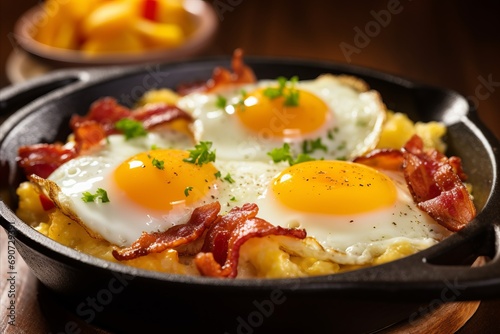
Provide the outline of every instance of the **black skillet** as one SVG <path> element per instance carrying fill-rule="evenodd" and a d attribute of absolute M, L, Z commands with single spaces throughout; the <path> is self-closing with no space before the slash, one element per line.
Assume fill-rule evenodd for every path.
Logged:
<path fill-rule="evenodd" d="M 401 321 L 412 321 L 441 303 L 462 300 L 475 300 L 500 297 L 500 262 L 499 258 L 500 228 L 499 183 L 498 178 L 499 142 L 479 120 L 475 110 L 463 96 L 451 91 L 432 87 L 368 69 L 338 64 L 305 60 L 247 57 L 246 61 L 254 70 L 259 79 L 298 75 L 301 80 L 312 79 L 323 73 L 356 75 L 380 92 L 389 109 L 405 112 L 414 120 L 445 122 L 448 127 L 446 139 L 449 149 L 447 154 L 460 156 L 474 188 L 474 198 L 479 214 L 466 228 L 427 250 L 397 261 L 374 267 L 336 275 L 291 279 L 258 280 L 218 279 L 164 274 L 136 269 L 94 258 L 63 246 L 34 231 L 12 213 L 16 206 L 15 187 L 24 179 L 15 162 L 19 145 L 65 140 L 68 133 L 68 120 L 73 113 L 84 114 L 92 102 L 103 96 L 113 96 L 128 106 L 148 89 L 163 87 L 176 88 L 180 83 L 209 79 L 215 66 L 230 67 L 229 58 L 205 58 L 161 65 L 59 71 L 0 91 L 1 114 L 16 112 L 0 126 L 0 158 L 1 186 L 9 188 L 9 194 L 0 202 L 1 224 L 16 240 L 17 249 L 36 276 L 56 300 L 86 322 L 112 331 L 129 332 L 160 330 L 166 333 L 187 332 L 250 333 L 284 331 L 299 332 L 374 332 Z M 488 262 L 479 268 L 470 266 L 480 256 Z"/>

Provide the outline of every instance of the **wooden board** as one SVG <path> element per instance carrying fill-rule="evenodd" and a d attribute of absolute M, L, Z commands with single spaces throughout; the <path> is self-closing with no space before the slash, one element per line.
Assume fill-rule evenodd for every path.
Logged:
<path fill-rule="evenodd" d="M 411 320 L 402 322 L 380 332 L 382 334 L 404 334 L 431 333 L 454 333 L 461 329 L 464 325 L 475 313 L 480 305 L 480 301 L 474 301 L 470 302 L 456 302 L 443 304 L 429 312 L 417 318 L 412 318 Z"/>

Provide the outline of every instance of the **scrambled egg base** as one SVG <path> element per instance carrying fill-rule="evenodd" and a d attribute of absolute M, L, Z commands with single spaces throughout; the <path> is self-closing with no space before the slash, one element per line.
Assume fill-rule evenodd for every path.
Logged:
<path fill-rule="evenodd" d="M 266 237 L 249 239 L 241 248 L 238 270 L 238 277 L 278 278 L 289 277 L 299 277 L 337 273 L 360 268 L 361 266 L 343 265 L 336 263 L 287 253 L 280 245 L 280 238 L 287 238 L 282 236 L 270 236 Z M 64 245 L 87 254 L 112 262 L 118 262 L 112 255 L 113 245 L 106 241 L 93 238 L 77 223 L 68 218 L 55 208 L 45 212 L 40 203 L 36 187 L 28 182 L 20 184 L 17 193 L 20 199 L 17 215 L 39 232 Z M 379 148 L 401 148 L 404 144 L 413 134 L 417 134 L 424 140 L 425 146 L 435 148 L 442 152 L 447 148 L 441 139 L 446 130 L 445 126 L 439 122 L 419 123 L 413 123 L 405 114 L 389 112 L 379 144 Z M 200 275 L 191 257 L 180 256 L 176 250 L 171 249 L 158 253 L 154 253 L 135 259 L 123 262 L 124 264 L 143 269 L 179 274 Z M 412 254 L 419 251 L 407 242 L 400 242 L 391 246 L 376 257 L 372 262 L 364 266 L 376 265 L 395 260 Z M 157 101 L 160 93 L 164 99 L 166 92 L 160 92 L 146 96 L 146 100 L 141 102 Z"/>

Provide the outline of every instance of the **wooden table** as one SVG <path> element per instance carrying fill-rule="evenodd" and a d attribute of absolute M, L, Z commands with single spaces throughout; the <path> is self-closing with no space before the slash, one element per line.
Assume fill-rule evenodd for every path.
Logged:
<path fill-rule="evenodd" d="M 469 98 L 478 108 L 479 116 L 500 139 L 500 68 L 498 60 L 500 45 L 498 6 L 495 1 L 472 2 L 464 0 L 426 1 L 384 0 L 358 3 L 343 1 L 292 1 L 236 0 L 207 1 L 217 5 L 220 24 L 216 38 L 204 54 L 231 54 L 235 48 L 242 47 L 249 55 L 260 55 L 297 57 L 347 63 L 376 69 L 426 83 L 455 90 Z M 16 327 L 8 325 L 9 287 L 6 261 L 8 253 L 6 234 L 2 229 L 0 233 L 0 305 L 0 333 L 58 333 L 65 330 L 64 325 L 70 316 L 67 312 L 50 312 L 51 307 L 59 307 L 39 297 L 43 290 L 19 256 L 16 260 Z M 15 20 L 24 10 L 36 4 L 38 0 L 17 0 L 13 2 L 1 1 L 0 6 L 0 64 L 4 67 L 12 49 L 10 34 Z M 500 328 L 500 300 L 481 301 L 477 311 L 458 333 L 497 333 Z M 5 71 L 0 73 L 0 87 L 10 84 Z"/>

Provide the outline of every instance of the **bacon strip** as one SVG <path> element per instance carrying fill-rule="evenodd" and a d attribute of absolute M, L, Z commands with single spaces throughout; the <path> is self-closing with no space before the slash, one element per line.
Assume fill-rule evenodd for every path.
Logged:
<path fill-rule="evenodd" d="M 244 53 L 242 49 L 236 49 L 233 53 L 231 64 L 232 72 L 229 70 L 222 67 L 216 67 L 213 71 L 212 78 L 207 81 L 201 81 L 180 85 L 177 89 L 177 93 L 181 95 L 186 95 L 195 92 L 212 92 L 226 85 L 237 84 L 248 84 L 256 82 L 256 77 L 252 69 L 244 63 L 243 58 Z"/>
<path fill-rule="evenodd" d="M 258 209 L 257 205 L 253 203 L 248 203 L 240 207 L 235 207 L 226 215 L 220 217 L 210 228 L 207 232 L 202 250 L 195 258 L 195 264 L 202 275 L 214 277 L 227 277 L 236 278 L 240 247 L 248 240 L 255 237 L 263 237 L 269 235 L 285 235 L 301 239 L 305 238 L 306 234 L 305 230 L 293 229 L 289 229 L 273 225 L 264 220 L 257 217 Z"/>
<path fill-rule="evenodd" d="M 131 110 L 121 105 L 113 97 L 104 97 L 94 102 L 91 106 L 87 116 L 73 115 L 70 121 L 70 126 L 74 131 L 84 124 L 89 121 L 93 121 L 101 125 L 107 135 L 117 133 L 115 126 L 116 122 L 124 118 L 129 118 L 143 123 L 144 128 L 150 129 L 156 126 L 170 122 L 179 119 L 183 119 L 187 121 L 192 121 L 193 119 L 191 115 L 176 106 L 160 103 L 146 106 Z"/>
<path fill-rule="evenodd" d="M 476 216 L 476 210 L 468 192 L 462 181 L 465 177 L 459 159 L 449 159 L 442 154 L 435 150 L 427 151 L 423 151 L 423 143 L 420 137 L 414 135 L 406 144 L 403 151 L 404 162 L 403 165 L 404 175 L 411 193 L 419 208 L 425 211 L 441 225 L 452 231 L 457 231 L 461 229 Z"/>
<path fill-rule="evenodd" d="M 94 121 L 84 121 L 79 123 L 78 127 L 74 129 L 75 147 L 78 154 L 86 151 L 101 144 L 103 140 L 107 135 L 104 127 L 100 124 Z"/>
<path fill-rule="evenodd" d="M 151 129 L 158 125 L 165 124 L 171 122 L 175 120 L 182 119 L 192 123 L 193 117 L 185 111 L 173 105 L 163 104 L 153 104 L 151 105 L 147 105 L 141 108 L 136 109 L 129 117 L 135 120 L 142 122 L 145 129 Z"/>
<path fill-rule="evenodd" d="M 371 167 L 392 170 L 398 171 L 402 170 L 403 164 L 403 153 L 401 150 L 393 149 L 378 149 L 372 151 L 366 155 L 355 158 L 353 162 L 360 163 Z"/>
<path fill-rule="evenodd" d="M 24 171 L 26 176 L 27 175 L 35 174 L 43 178 L 47 178 L 52 172 L 65 162 L 77 156 L 75 146 L 63 145 L 59 143 L 54 144 L 38 144 L 27 146 L 21 146 L 18 151 L 18 164 Z"/>
<path fill-rule="evenodd" d="M 129 109 L 117 103 L 116 99 L 109 97 L 104 97 L 97 100 L 92 103 L 88 112 L 85 116 L 73 115 L 70 120 L 70 126 L 74 132 L 84 121 L 94 121 L 100 124 L 108 135 L 115 131 L 115 123 L 121 119 L 129 117 L 132 111 Z"/>
<path fill-rule="evenodd" d="M 187 223 L 174 226 L 163 232 L 157 232 L 149 233 L 143 232 L 140 238 L 129 247 L 120 249 L 115 249 L 112 253 L 115 258 L 120 261 L 132 259 L 152 253 L 158 253 L 170 248 L 174 248 L 191 242 L 200 238 L 207 228 L 214 223 L 218 216 L 220 210 L 220 206 L 219 202 L 215 202 L 199 207 L 194 210 L 190 219 Z"/>
<path fill-rule="evenodd" d="M 75 141 L 74 144 L 39 144 L 21 147 L 18 152 L 18 160 L 26 175 L 36 174 L 41 177 L 46 178 L 56 169 L 65 162 L 101 144 L 108 135 L 119 132 L 115 129 L 115 123 L 123 118 L 128 118 L 142 122 L 144 127 L 148 129 L 180 119 L 191 122 L 193 119 L 191 115 L 175 106 L 164 104 L 158 104 L 131 110 L 117 103 L 116 99 L 109 97 L 105 97 L 93 102 L 86 116 L 73 115 L 70 121 L 70 126 L 73 131 Z"/>

